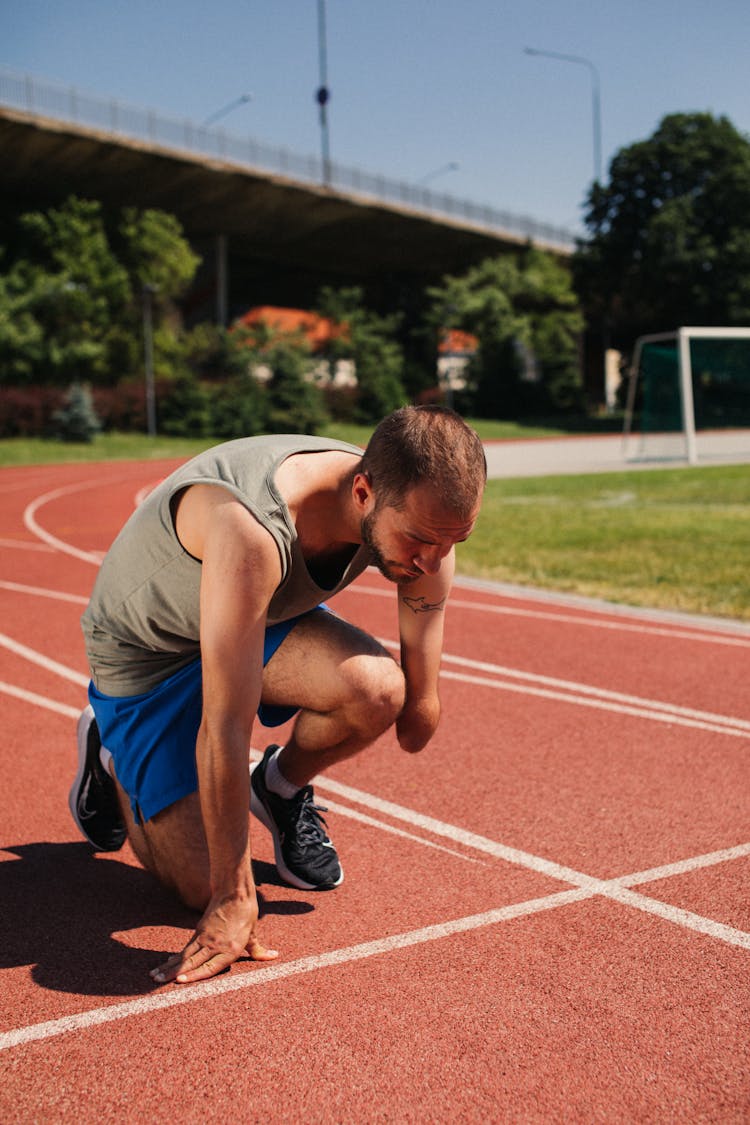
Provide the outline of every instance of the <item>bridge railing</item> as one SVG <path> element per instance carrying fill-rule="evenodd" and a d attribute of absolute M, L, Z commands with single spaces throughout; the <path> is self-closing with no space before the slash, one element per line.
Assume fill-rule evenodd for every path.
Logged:
<path fill-rule="evenodd" d="M 116 137 L 128 138 L 170 149 L 222 160 L 315 185 L 323 183 L 323 163 L 318 157 L 303 155 L 218 128 L 200 125 L 190 120 L 173 117 L 114 99 L 109 99 L 0 68 L 0 104 L 36 115 L 95 128 Z M 574 248 L 576 236 L 570 230 L 417 185 L 333 162 L 330 166 L 328 184 L 332 188 L 468 223 L 494 233 L 511 235 L 569 251 Z"/>

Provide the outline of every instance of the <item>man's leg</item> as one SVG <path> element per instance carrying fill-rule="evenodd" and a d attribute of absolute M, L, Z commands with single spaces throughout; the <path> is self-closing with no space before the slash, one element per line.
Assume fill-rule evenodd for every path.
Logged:
<path fill-rule="evenodd" d="M 136 822 L 133 816 L 129 798 L 115 778 L 120 804 L 130 843 L 140 863 L 167 887 L 176 892 L 185 905 L 200 911 L 205 910 L 210 898 L 209 860 L 198 795 L 194 793 L 182 798 L 143 824 Z"/>
<path fill-rule="evenodd" d="M 337 854 L 327 835 L 321 807 L 316 806 L 310 780 L 327 767 L 352 756 L 372 742 L 394 722 L 404 703 L 404 680 L 400 669 L 384 648 L 366 634 L 326 612 L 317 611 L 300 620 L 265 667 L 262 698 L 264 705 L 289 706 L 295 704 L 301 708 L 292 734 L 283 749 L 271 745 L 252 774 L 251 810 L 272 833 L 277 868 L 286 882 L 302 889 L 331 889 L 343 882 L 343 871 Z"/>
<path fill-rule="evenodd" d="M 403 675 L 397 663 L 379 643 L 358 628 L 321 609 L 301 618 L 264 669 L 262 700 L 264 704 L 300 708 L 293 732 L 279 757 L 279 765 L 285 778 L 296 786 L 307 785 L 317 773 L 353 755 L 372 743 L 394 723 L 404 705 L 405 687 Z"/>
<path fill-rule="evenodd" d="M 266 666 L 263 684 L 263 704 L 301 709 L 293 733 L 281 755 L 281 770 L 293 787 L 304 786 L 309 796 L 301 810 L 304 834 L 320 823 L 307 784 L 321 770 L 358 752 L 382 734 L 395 720 L 404 702 L 404 680 L 398 665 L 382 647 L 368 635 L 322 609 L 300 618 Z M 118 783 L 120 803 L 131 844 L 141 863 L 192 907 L 202 910 L 209 898 L 208 857 L 197 792 L 186 795 L 141 824 L 134 820 L 129 799 Z M 341 877 L 315 882 L 296 879 L 291 871 L 284 874 L 297 886 L 334 886 Z"/>
<path fill-rule="evenodd" d="M 336 854 L 323 830 L 308 782 L 325 768 L 354 754 L 372 742 L 394 722 L 404 702 L 404 676 L 391 656 L 370 636 L 322 609 L 300 619 L 265 666 L 263 685 L 264 705 L 301 708 L 292 734 L 277 760 L 283 776 L 301 793 L 287 802 L 270 800 L 277 818 L 283 807 L 286 858 L 282 853 L 276 820 L 254 805 L 274 837 L 277 865 L 284 880 L 303 889 L 326 888 L 339 884 L 342 878 Z M 166 885 L 174 888 L 186 904 L 202 910 L 209 898 L 208 855 L 197 792 L 186 796 L 142 824 L 135 823 L 127 797 L 121 790 L 121 802 L 130 840 L 140 862 Z"/>

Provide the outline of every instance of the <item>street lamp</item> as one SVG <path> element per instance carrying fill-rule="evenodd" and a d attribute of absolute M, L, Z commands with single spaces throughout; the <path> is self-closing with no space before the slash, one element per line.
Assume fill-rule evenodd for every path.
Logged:
<path fill-rule="evenodd" d="M 213 124 L 239 106 L 252 100 L 252 94 L 246 93 L 235 99 L 212 114 L 201 123 L 205 127 Z"/>
<path fill-rule="evenodd" d="M 317 9 L 318 19 L 319 86 L 316 92 L 316 100 L 319 106 L 319 113 L 321 133 L 322 177 L 324 185 L 329 186 L 331 178 L 331 169 L 327 109 L 327 105 L 330 98 L 330 92 L 327 85 L 326 15 L 325 10 L 325 0 L 318 0 Z"/>
<path fill-rule="evenodd" d="M 588 68 L 591 75 L 592 87 L 593 135 L 594 153 L 594 172 L 596 181 L 601 182 L 602 175 L 601 162 L 601 133 L 600 82 L 597 68 L 591 61 L 583 57 L 528 47 L 524 47 L 524 52 L 529 55 L 546 57 L 576 64 L 582 65 Z"/>
<path fill-rule="evenodd" d="M 154 375 L 153 338 L 153 303 L 156 287 L 145 282 L 142 289 L 143 307 L 144 363 L 145 373 L 146 395 L 147 432 L 150 437 L 156 436 L 157 429 L 156 420 L 156 409 Z"/>
<path fill-rule="evenodd" d="M 450 162 L 428 173 L 416 182 L 420 185 L 425 185 L 437 177 L 448 172 L 458 170 L 459 164 L 455 162 Z"/>

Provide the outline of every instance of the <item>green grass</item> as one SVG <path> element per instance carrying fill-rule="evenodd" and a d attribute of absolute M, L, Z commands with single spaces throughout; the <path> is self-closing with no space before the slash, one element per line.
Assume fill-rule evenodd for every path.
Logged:
<path fill-rule="evenodd" d="M 470 540 L 459 548 L 459 570 L 467 575 L 596 597 L 627 604 L 750 620 L 750 587 L 748 563 L 750 554 L 750 466 L 735 466 L 490 481 L 476 529 Z"/>
<path fill-rule="evenodd" d="M 459 571 L 466 575 L 584 595 L 632 605 L 684 611 L 750 621 L 750 466 L 724 466 L 490 481 L 474 536 L 459 548 Z M 211 444 L 210 440 L 151 439 L 144 435 L 107 434 L 88 445 L 71 445 L 24 439 L 0 441 L 0 465 L 126 458 L 147 459 L 188 457 Z M 547 430 L 502 423 L 476 423 L 484 439 L 541 436 Z M 335 426 L 328 434 L 363 446 L 371 432 L 367 427 Z"/>
<path fill-rule="evenodd" d="M 91 443 L 73 443 L 57 442 L 39 438 L 17 438 L 0 440 L 0 465 L 19 465 L 61 462 L 125 459 L 155 459 L 185 456 L 189 457 L 215 443 L 212 438 L 192 439 L 162 437 L 151 438 L 144 434 L 122 433 L 99 434 Z M 550 436 L 560 435 L 561 431 L 550 426 L 540 425 L 527 426 L 512 422 L 482 421 L 471 421 L 484 440 Z M 331 425 L 324 431 L 327 436 L 365 446 L 373 427 L 341 423 Z"/>

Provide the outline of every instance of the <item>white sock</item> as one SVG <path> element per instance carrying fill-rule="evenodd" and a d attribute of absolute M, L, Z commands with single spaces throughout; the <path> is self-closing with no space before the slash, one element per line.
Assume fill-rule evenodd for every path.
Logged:
<path fill-rule="evenodd" d="M 299 791 L 299 787 L 288 781 L 284 776 L 279 767 L 278 758 L 283 747 L 280 747 L 269 760 L 265 772 L 265 780 L 266 786 L 269 790 L 285 799 L 289 799 L 295 796 Z"/>
<path fill-rule="evenodd" d="M 99 753 L 100 762 L 105 771 L 109 775 L 111 775 L 110 764 L 112 760 L 112 753 L 105 747 L 101 745 Z"/>

